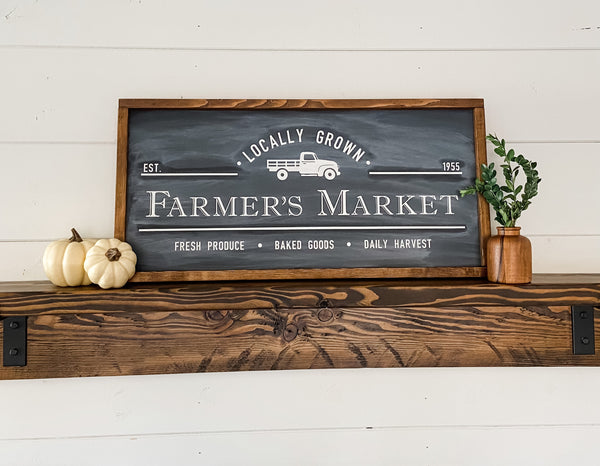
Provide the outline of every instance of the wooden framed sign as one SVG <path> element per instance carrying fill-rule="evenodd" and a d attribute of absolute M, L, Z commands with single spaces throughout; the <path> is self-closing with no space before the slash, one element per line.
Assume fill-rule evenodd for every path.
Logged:
<path fill-rule="evenodd" d="M 138 256 L 138 271 L 132 281 L 316 278 L 433 277 L 477 277 L 485 275 L 483 245 L 490 232 L 488 204 L 473 196 L 459 198 L 459 189 L 473 182 L 486 158 L 483 99 L 444 100 L 120 100 L 118 147 L 115 236 L 130 243 Z"/>

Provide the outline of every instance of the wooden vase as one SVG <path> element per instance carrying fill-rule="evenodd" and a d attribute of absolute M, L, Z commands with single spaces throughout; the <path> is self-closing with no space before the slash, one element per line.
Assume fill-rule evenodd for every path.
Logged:
<path fill-rule="evenodd" d="M 531 243 L 529 239 L 520 235 L 520 227 L 497 227 L 498 235 L 490 238 L 487 243 L 487 272 L 488 280 L 492 282 L 511 284 L 521 284 L 531 282 L 532 276 L 532 256 Z"/>

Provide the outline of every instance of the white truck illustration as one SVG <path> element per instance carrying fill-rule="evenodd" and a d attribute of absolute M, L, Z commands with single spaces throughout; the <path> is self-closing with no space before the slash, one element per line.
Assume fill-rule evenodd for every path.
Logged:
<path fill-rule="evenodd" d="M 323 177 L 327 180 L 332 180 L 340 174 L 339 168 L 338 164 L 332 161 L 319 159 L 315 152 L 301 152 L 299 159 L 275 159 L 267 160 L 267 167 L 270 172 L 275 172 L 278 179 L 282 181 L 287 179 L 290 172 L 297 172 L 302 176 L 316 176 Z"/>

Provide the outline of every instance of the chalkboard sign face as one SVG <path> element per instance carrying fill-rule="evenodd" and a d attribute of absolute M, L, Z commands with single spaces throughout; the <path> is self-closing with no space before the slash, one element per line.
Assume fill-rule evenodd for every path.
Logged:
<path fill-rule="evenodd" d="M 211 100 L 177 101 L 120 100 L 120 108 L 115 236 L 130 243 L 139 257 L 135 280 L 205 280 L 271 278 L 484 276 L 482 254 L 482 240 L 490 234 L 487 206 L 475 197 L 460 198 L 458 190 L 472 182 L 485 156 L 482 100 L 254 101 Z"/>

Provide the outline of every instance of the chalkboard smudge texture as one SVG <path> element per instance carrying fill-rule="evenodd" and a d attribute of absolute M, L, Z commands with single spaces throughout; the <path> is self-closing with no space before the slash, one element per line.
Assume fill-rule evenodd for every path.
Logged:
<path fill-rule="evenodd" d="M 138 271 L 350 268 L 479 267 L 481 263 L 476 197 L 459 198 L 458 190 L 476 177 L 473 109 L 366 109 L 314 111 L 294 110 L 130 109 L 128 122 L 127 207 L 126 237 L 138 255 Z"/>

